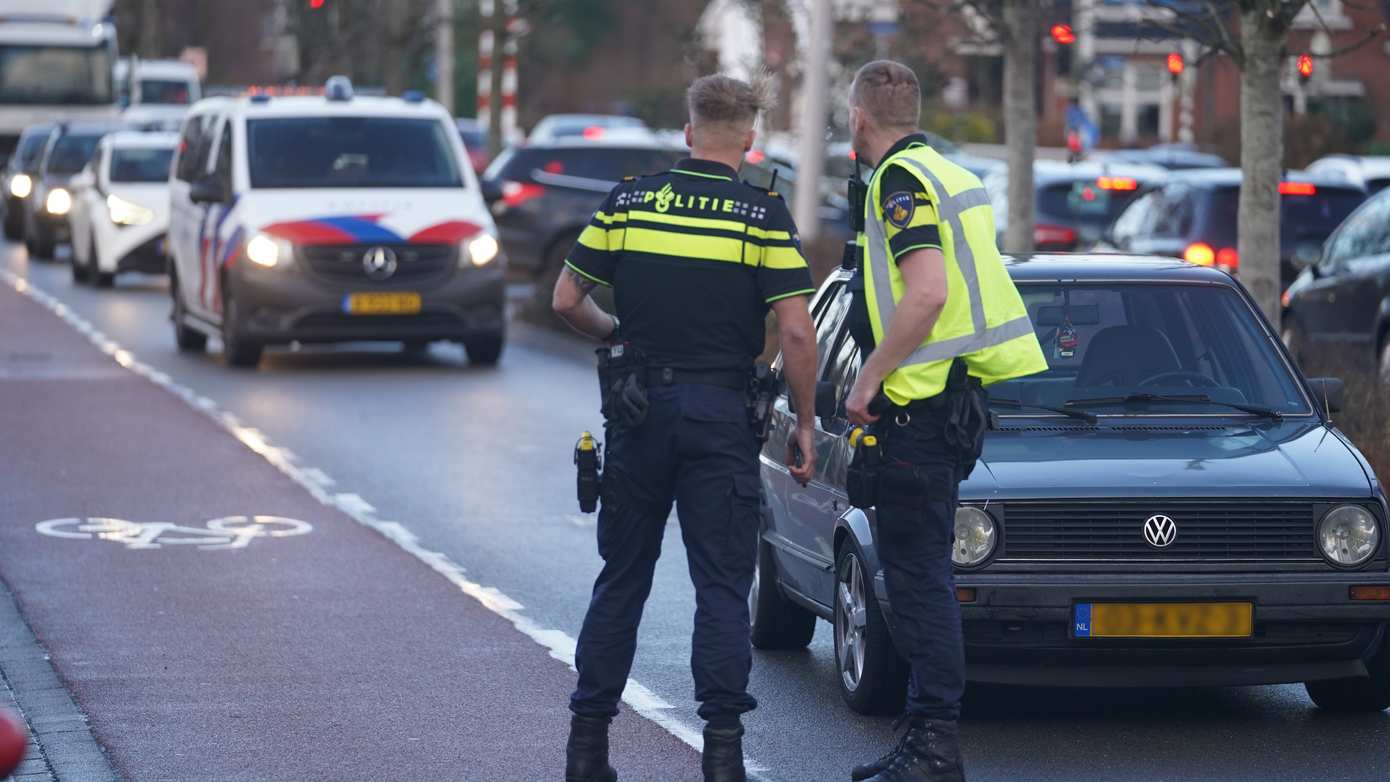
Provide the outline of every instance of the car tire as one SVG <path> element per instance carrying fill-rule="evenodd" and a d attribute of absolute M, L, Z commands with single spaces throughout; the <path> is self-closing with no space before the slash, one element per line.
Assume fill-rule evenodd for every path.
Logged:
<path fill-rule="evenodd" d="M 87 283 L 90 279 L 90 268 L 86 265 L 79 262 L 75 250 L 69 257 L 69 263 L 71 270 L 72 281 L 76 284 L 82 284 Z"/>
<path fill-rule="evenodd" d="M 11 208 L 7 208 L 5 214 L 3 225 L 3 233 L 5 238 L 10 241 L 18 241 L 22 239 L 24 234 L 24 226 L 22 216 L 16 209 Z"/>
<path fill-rule="evenodd" d="M 221 332 L 224 361 L 231 366 L 245 368 L 253 368 L 259 364 L 264 348 L 262 344 L 247 340 L 241 333 L 238 323 L 237 301 L 224 287 L 223 297 Z"/>
<path fill-rule="evenodd" d="M 171 274 L 172 313 L 171 318 L 173 323 L 176 346 L 179 352 L 189 353 L 205 351 L 208 339 L 205 333 L 191 328 L 186 325 L 186 314 L 177 276 Z"/>
<path fill-rule="evenodd" d="M 91 282 L 95 287 L 108 289 L 114 286 L 115 273 L 102 272 L 95 268 L 90 269 Z"/>
<path fill-rule="evenodd" d="M 505 331 L 501 330 L 497 332 L 463 339 L 464 348 L 471 365 L 490 366 L 497 364 L 503 351 L 505 343 Z"/>
<path fill-rule="evenodd" d="M 30 247 L 30 254 L 35 258 L 45 260 L 52 260 L 55 249 L 55 240 L 51 231 L 45 228 L 39 223 L 35 223 L 32 227 L 32 243 Z"/>
<path fill-rule="evenodd" d="M 1379 349 L 1377 373 L 1380 382 L 1385 385 L 1390 385 L 1390 334 L 1386 334 L 1382 338 Z"/>
<path fill-rule="evenodd" d="M 756 565 L 749 601 L 752 645 L 756 648 L 766 650 L 791 650 L 804 649 L 812 642 L 817 620 L 816 615 L 786 598 L 779 587 L 774 553 L 771 544 L 759 538 Z"/>
<path fill-rule="evenodd" d="M 1382 641 L 1381 649 L 1366 663 L 1371 676 L 1367 678 L 1362 677 L 1306 682 L 1304 686 L 1310 699 L 1321 709 L 1332 712 L 1355 713 L 1371 713 L 1390 709 L 1390 635 Z"/>
<path fill-rule="evenodd" d="M 834 644 L 837 679 L 842 698 L 854 712 L 869 715 L 895 714 L 903 710 L 908 668 L 898 654 L 872 588 L 872 574 L 868 573 L 859 550 L 852 541 L 844 546 L 837 560 L 834 603 Z"/>

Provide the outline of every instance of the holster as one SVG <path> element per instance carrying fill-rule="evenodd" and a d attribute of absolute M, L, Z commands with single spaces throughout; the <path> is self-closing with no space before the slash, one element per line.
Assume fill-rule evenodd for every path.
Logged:
<path fill-rule="evenodd" d="M 846 471 L 846 488 L 849 502 L 854 507 L 864 509 L 876 506 L 879 501 L 879 491 L 880 475 L 883 462 L 879 444 L 876 437 L 856 428 L 850 435 L 850 443 L 853 450 L 853 455 Z"/>
<path fill-rule="evenodd" d="M 781 392 L 782 380 L 768 365 L 759 363 L 755 367 L 748 384 L 748 401 L 747 405 L 749 422 L 761 443 L 768 439 L 772 419 L 771 412 L 774 401 Z"/>
<path fill-rule="evenodd" d="M 602 467 L 601 446 L 586 430 L 575 445 L 574 460 L 577 470 L 577 497 L 581 512 L 592 513 L 597 509 L 602 478 Z"/>
<path fill-rule="evenodd" d="M 955 450 L 962 470 L 962 478 L 969 476 L 982 453 L 984 438 L 990 419 L 987 395 L 980 380 L 969 375 L 966 363 L 959 358 L 953 362 L 944 395 L 945 411 L 944 438 L 947 444 Z"/>
<path fill-rule="evenodd" d="M 647 394 L 647 362 L 643 353 L 630 343 L 626 342 L 600 348 L 596 351 L 601 400 L 601 412 L 608 427 L 617 430 L 633 429 L 645 420 L 649 402 Z"/>

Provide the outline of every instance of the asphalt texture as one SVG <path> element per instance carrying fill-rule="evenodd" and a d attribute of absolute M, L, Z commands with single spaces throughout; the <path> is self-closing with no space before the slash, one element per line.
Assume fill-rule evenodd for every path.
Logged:
<path fill-rule="evenodd" d="M 180 355 L 174 350 L 164 280 L 140 275 L 119 279 L 113 291 L 73 286 L 65 264 L 29 262 L 20 248 L 0 250 L 0 265 L 50 293 L 137 357 L 234 414 L 335 482 L 334 489 L 357 493 L 387 518 L 400 520 L 425 545 L 463 564 L 470 579 L 508 595 L 536 625 L 576 636 L 598 564 L 592 518 L 576 512 L 570 451 L 581 429 L 600 429 L 591 352 L 585 344 L 555 334 L 517 326 L 498 368 L 469 368 L 457 346 L 436 346 L 424 355 L 410 355 L 391 345 L 355 345 L 270 352 L 255 372 L 224 366 L 214 342 L 207 355 Z M 1108 690 L 996 687 L 970 689 L 961 726 L 971 780 L 1349 780 L 1390 780 L 1390 715 L 1325 715 L 1314 708 L 1299 685 L 1267 688 Z M 789 782 L 847 779 L 850 765 L 878 755 L 895 741 L 890 719 L 857 716 L 842 705 L 836 687 L 829 626 L 822 623 L 810 648 L 802 653 L 755 653 L 752 689 L 761 706 L 746 718 L 745 749 L 767 779 Z M 670 716 L 690 730 L 699 730 L 689 673 L 689 642 L 694 606 L 678 530 L 667 536 L 642 626 L 633 678 L 672 706 Z M 313 534 L 270 542 L 278 560 L 256 571 L 256 580 L 226 576 L 227 593 L 213 604 L 185 599 L 181 580 L 139 571 L 161 583 L 162 632 L 191 637 L 218 632 L 218 615 L 242 616 L 241 599 L 275 592 L 287 576 L 291 549 L 325 545 L 318 523 Z M 91 507 L 92 515 L 157 514 L 187 519 L 251 511 L 218 506 L 141 466 L 141 476 L 116 477 L 123 467 L 92 473 L 62 463 L 54 469 L 71 484 L 108 488 L 131 504 L 116 510 Z M 372 630 L 348 631 L 359 618 L 345 594 L 305 591 L 277 600 L 302 604 L 307 620 L 334 627 L 377 663 L 402 632 L 454 639 L 440 611 L 423 617 L 408 604 L 385 639 Z M 237 677 L 238 692 L 260 696 L 243 717 L 315 707 L 354 683 L 321 681 L 297 690 L 269 665 Z M 525 683 L 533 721 L 559 726 L 570 682 L 563 675 Z M 404 731 L 428 729 L 437 718 L 411 708 L 433 695 L 427 689 L 372 703 Z M 363 574 L 381 571 L 394 555 L 371 537 L 347 534 L 333 556 L 349 557 Z M 630 759 L 666 754 L 665 745 L 635 735 L 650 724 L 628 715 L 614 725 L 615 742 L 650 743 Z M 68 579 L 37 580 L 16 590 L 24 607 L 57 599 Z M 32 551 L 32 523 L 15 533 L 10 509 L 0 543 L 0 575 L 11 573 L 9 544 L 17 534 Z M 27 500 L 41 518 L 78 514 L 57 495 Z M 486 660 L 497 673 L 516 668 L 531 655 L 522 643 Z M 186 444 L 150 442 L 147 459 L 187 461 Z M 178 646 L 161 643 L 160 664 L 185 665 Z M 63 556 L 122 558 L 73 541 L 53 541 L 83 548 Z M 160 727 L 187 718 L 179 713 L 143 715 Z M 624 779 L 670 779 L 629 765 Z M 261 495 L 261 482 L 237 478 L 241 494 Z M 120 385 L 101 383 L 100 402 L 110 402 Z M 556 750 L 532 738 L 536 758 Z M 86 448 L 105 448 L 105 437 L 89 438 Z M 435 681 L 458 670 L 442 662 Z M 112 619 L 109 631 L 118 634 L 125 619 Z M 95 676 L 114 692 L 122 683 Z M 46 404 L 61 396 L 55 383 Z M 294 515 L 278 507 L 259 511 Z"/>

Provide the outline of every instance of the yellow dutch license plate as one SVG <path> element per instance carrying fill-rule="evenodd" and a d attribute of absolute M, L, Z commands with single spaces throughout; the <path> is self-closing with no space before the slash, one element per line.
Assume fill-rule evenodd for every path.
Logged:
<path fill-rule="evenodd" d="M 1074 605 L 1072 636 L 1078 638 L 1235 638 L 1250 637 L 1253 632 L 1253 604 L 1248 602 L 1151 603 L 1078 603 Z"/>
<path fill-rule="evenodd" d="M 354 315 L 409 315 L 418 314 L 421 309 L 421 295 L 415 292 L 368 292 L 347 294 L 343 300 L 343 312 Z"/>

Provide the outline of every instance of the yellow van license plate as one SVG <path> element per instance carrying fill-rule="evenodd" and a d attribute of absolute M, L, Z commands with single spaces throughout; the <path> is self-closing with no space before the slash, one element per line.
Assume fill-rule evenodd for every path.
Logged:
<path fill-rule="evenodd" d="M 421 295 L 415 292 L 370 292 L 347 294 L 343 300 L 343 311 L 355 315 L 410 315 L 419 313 L 421 309 Z"/>
<path fill-rule="evenodd" d="M 1232 638 L 1251 637 L 1253 630 L 1253 604 L 1247 602 L 1170 603 L 1078 603 L 1074 605 L 1072 636 L 1078 638 Z"/>

